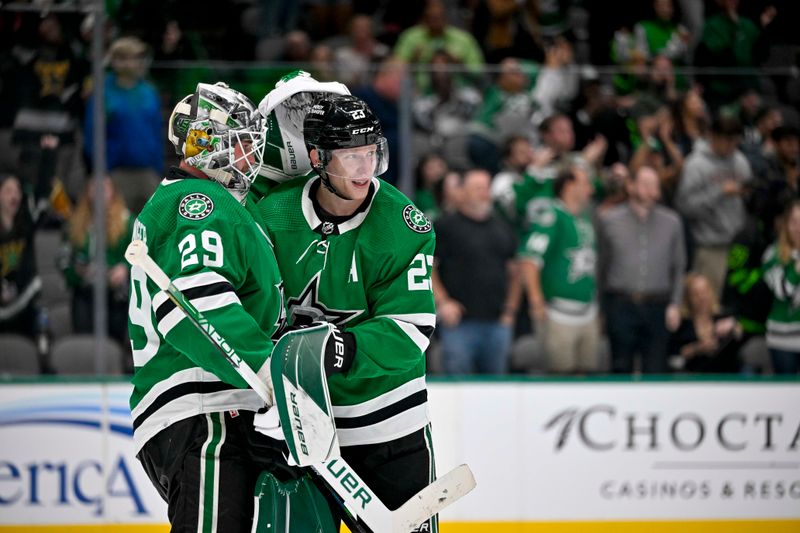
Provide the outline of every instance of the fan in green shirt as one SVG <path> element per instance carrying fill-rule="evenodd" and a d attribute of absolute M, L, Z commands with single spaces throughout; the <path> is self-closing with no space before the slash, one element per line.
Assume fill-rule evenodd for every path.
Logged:
<path fill-rule="evenodd" d="M 427 2 L 421 23 L 411 27 L 401 33 L 393 51 L 394 55 L 408 63 L 428 64 L 436 52 L 443 50 L 456 62 L 465 66 L 468 72 L 475 75 L 479 75 L 484 62 L 484 58 L 480 46 L 473 36 L 465 31 L 446 23 L 445 6 L 437 0 Z M 417 88 L 423 92 L 427 91 L 429 83 L 429 77 L 426 72 L 422 71 L 417 74 Z"/>

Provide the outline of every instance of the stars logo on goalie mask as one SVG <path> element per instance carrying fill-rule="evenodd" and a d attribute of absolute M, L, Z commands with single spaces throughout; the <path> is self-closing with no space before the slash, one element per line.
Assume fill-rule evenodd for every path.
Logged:
<path fill-rule="evenodd" d="M 343 325 L 355 318 L 364 312 L 363 310 L 342 310 L 329 308 L 320 301 L 318 295 L 320 276 L 318 272 L 308 283 L 299 296 L 289 298 L 287 302 L 287 307 L 292 318 L 292 324 L 297 325 L 305 325 L 315 321 L 319 321 L 324 320 L 337 325 Z"/>

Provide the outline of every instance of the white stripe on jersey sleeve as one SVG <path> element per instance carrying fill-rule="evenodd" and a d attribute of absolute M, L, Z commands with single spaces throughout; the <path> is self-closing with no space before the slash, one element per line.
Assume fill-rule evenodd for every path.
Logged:
<path fill-rule="evenodd" d="M 224 276 L 212 271 L 205 271 L 193 275 L 177 278 L 172 281 L 176 288 L 182 291 L 192 288 L 219 283 L 230 283 Z M 155 310 L 169 298 L 166 292 L 160 291 L 152 298 L 152 309 Z"/>
<path fill-rule="evenodd" d="M 399 314 L 381 315 L 376 318 L 389 318 L 406 322 L 419 326 L 435 327 L 436 323 L 436 315 L 433 313 L 411 313 L 409 314 Z"/>
<path fill-rule="evenodd" d="M 152 299 L 151 304 L 153 311 L 157 310 L 161 305 L 169 299 L 168 294 L 164 291 L 159 290 L 156 294 Z"/>
<path fill-rule="evenodd" d="M 396 319 L 392 319 L 393 322 L 416 344 L 420 351 L 424 352 L 430 344 L 428 337 L 423 334 L 414 324 Z"/>
<path fill-rule="evenodd" d="M 426 389 L 425 377 L 418 377 L 407 382 L 383 394 L 359 404 L 348 406 L 332 406 L 333 414 L 335 418 L 352 418 L 362 416 L 379 410 L 389 405 L 396 403 L 405 398 Z"/>
<path fill-rule="evenodd" d="M 351 446 L 371 444 L 386 442 L 405 436 L 426 426 L 430 421 L 427 403 L 404 411 L 395 416 L 372 425 L 354 428 L 337 428 L 336 432 L 341 446 Z"/>
<path fill-rule="evenodd" d="M 217 382 L 222 381 L 214 374 L 197 367 L 192 367 L 176 372 L 167 378 L 160 381 L 150 388 L 146 394 L 132 410 L 131 414 L 133 419 L 137 418 L 140 414 L 147 410 L 154 401 L 164 392 L 180 384 L 192 382 Z"/>
<path fill-rule="evenodd" d="M 242 305 L 237 295 L 230 291 L 224 293 L 190 300 L 198 311 L 203 312 L 223 307 L 228 305 L 235 304 Z M 158 324 L 158 330 L 164 337 L 186 316 L 181 310 L 176 307 L 165 316 Z"/>
<path fill-rule="evenodd" d="M 188 276 L 176 278 L 173 283 L 177 288 L 183 291 L 190 288 L 202 286 L 220 282 L 230 283 L 228 279 L 216 272 L 212 271 L 206 271 Z"/>

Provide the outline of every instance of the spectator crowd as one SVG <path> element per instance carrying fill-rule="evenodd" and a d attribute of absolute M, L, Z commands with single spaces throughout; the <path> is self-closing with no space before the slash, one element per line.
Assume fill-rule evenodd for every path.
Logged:
<path fill-rule="evenodd" d="M 800 373 L 800 82 L 788 74 L 800 64 L 800 39 L 789 23 L 790 1 L 720 0 L 621 0 L 613 6 L 582 0 L 245 1 L 218 12 L 226 17 L 186 17 L 182 0 L 157 6 L 144 0 L 108 4 L 104 94 L 106 179 L 101 192 L 90 179 L 95 148 L 92 115 L 96 104 L 90 74 L 91 16 L 4 7 L 0 11 L 0 279 L 0 334 L 15 333 L 37 342 L 39 370 L 50 373 L 49 353 L 54 337 L 93 332 L 95 273 L 106 273 L 108 334 L 125 352 L 129 280 L 123 255 L 135 217 L 175 158 L 166 147 L 166 112 L 199 81 L 230 78 L 257 102 L 285 72 L 301 66 L 319 81 L 341 81 L 380 116 L 391 154 L 383 179 L 404 189 L 433 222 L 438 238 L 432 282 L 438 315 L 437 335 L 428 353 L 430 371 L 448 374 L 542 373 L 564 375 L 696 372 Z M 105 197 L 105 256 L 95 247 L 94 197 Z"/>

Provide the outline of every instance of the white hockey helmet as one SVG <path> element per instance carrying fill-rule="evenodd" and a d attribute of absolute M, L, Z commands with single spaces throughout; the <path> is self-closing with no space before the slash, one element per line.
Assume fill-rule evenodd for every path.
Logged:
<path fill-rule="evenodd" d="M 312 169 L 307 153 L 304 149 L 303 122 L 308 112 L 315 103 L 328 94 L 349 94 L 348 88 L 339 82 L 319 82 L 304 70 L 295 70 L 284 76 L 275 84 L 275 88 L 265 95 L 257 107 L 256 118 L 263 121 L 264 130 L 270 140 L 270 154 L 265 154 L 260 175 L 271 180 L 280 182 L 309 173 Z"/>
<path fill-rule="evenodd" d="M 200 170 L 241 198 L 245 196 L 261 165 L 265 137 L 260 122 L 256 119 L 254 103 L 243 94 L 230 88 L 221 81 L 214 84 L 198 83 L 195 93 L 186 96 L 176 105 L 169 119 L 168 136 L 178 155 L 182 156 L 186 163 Z"/>

